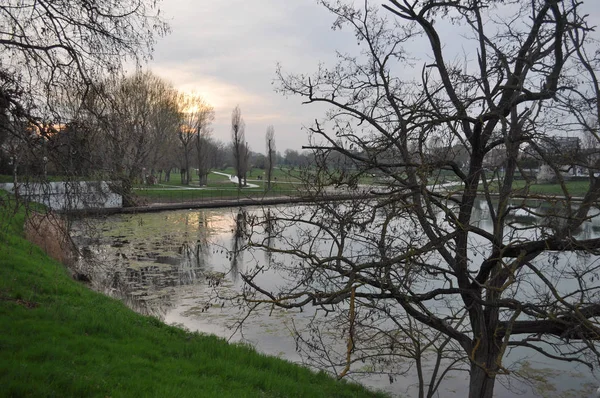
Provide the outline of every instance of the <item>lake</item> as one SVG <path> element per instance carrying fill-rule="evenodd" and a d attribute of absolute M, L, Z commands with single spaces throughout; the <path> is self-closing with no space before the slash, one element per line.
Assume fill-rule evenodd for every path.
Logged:
<path fill-rule="evenodd" d="M 234 342 L 244 342 L 254 345 L 259 351 L 311 366 L 341 372 L 339 361 L 328 358 L 325 352 L 312 353 L 307 347 L 325 346 L 339 357 L 344 357 L 346 349 L 345 334 L 334 327 L 336 314 L 327 314 L 312 308 L 286 310 L 267 306 L 246 317 L 249 304 L 242 299 L 244 284 L 240 275 L 268 263 L 284 264 L 290 268 L 296 260 L 288 255 L 276 254 L 248 246 L 248 218 L 265 217 L 265 208 L 227 209 L 188 210 L 113 216 L 80 220 L 74 224 L 72 235 L 81 252 L 77 267 L 92 278 L 94 288 L 119 299 L 138 312 L 156 316 L 168 323 L 178 325 L 189 330 L 215 334 Z M 557 396 L 558 392 L 573 393 L 575 397 L 590 393 L 599 384 L 586 368 L 566 363 L 549 363 L 534 352 L 510 351 L 507 361 L 516 370 L 529 377 L 535 375 L 544 380 L 541 389 L 543 396 Z M 398 396 L 414 397 L 417 378 L 408 359 L 399 357 L 394 364 L 353 363 L 351 377 L 370 387 L 384 390 Z M 444 397 L 463 397 L 468 386 L 463 372 L 444 378 L 439 394 Z M 263 288 L 274 292 L 292 276 L 274 267 L 257 275 Z M 517 389 L 524 397 L 535 396 L 530 386 L 520 383 L 509 385 L 496 383 L 496 397 L 512 397 Z M 598 222 L 585 223 L 583 233 L 587 237 L 597 237 Z M 481 207 L 473 218 L 484 228 L 487 221 L 485 207 Z M 287 225 L 283 235 L 290 237 L 298 234 L 293 225 Z M 264 238 L 264 232 L 253 235 L 253 239 Z M 288 210 L 283 206 L 268 211 Z M 586 393 L 574 393 L 582 387 Z M 362 374 L 374 370 L 379 374 Z M 310 339 L 321 339 L 318 344 Z M 243 327 L 238 323 L 244 318 Z"/>

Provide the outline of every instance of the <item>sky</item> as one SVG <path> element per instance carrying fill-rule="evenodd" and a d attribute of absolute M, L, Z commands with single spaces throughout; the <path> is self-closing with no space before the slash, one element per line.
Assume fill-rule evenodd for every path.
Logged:
<path fill-rule="evenodd" d="M 171 26 L 171 34 L 157 40 L 153 57 L 147 68 L 169 81 L 179 90 L 200 93 L 214 106 L 216 115 L 213 125 L 213 137 L 225 142 L 230 142 L 231 112 L 236 105 L 240 106 L 246 125 L 246 138 L 253 151 L 265 153 L 265 133 L 269 124 L 274 126 L 277 149 L 283 153 L 287 149 L 301 150 L 302 146 L 308 144 L 308 135 L 303 126 L 307 127 L 323 116 L 323 109 L 317 105 L 302 105 L 300 97 L 286 97 L 274 91 L 276 66 L 279 62 L 285 72 L 313 74 L 320 63 L 334 65 L 336 51 L 356 53 L 356 40 L 349 29 L 334 31 L 330 28 L 336 18 L 314 0 L 230 0 L 226 1 L 206 0 L 164 0 L 161 4 L 161 14 Z M 600 0 L 585 0 L 585 11 L 591 14 L 592 24 L 600 20 Z M 445 42 L 445 51 L 453 52 L 463 58 L 468 51 L 460 41 Z M 442 38 L 456 35 L 457 26 L 436 23 Z M 413 55 L 419 56 L 423 48 L 414 42 L 409 49 Z M 380 13 L 389 13 L 381 8 Z"/>
<path fill-rule="evenodd" d="M 300 97 L 286 98 L 273 90 L 277 62 L 290 72 L 310 72 L 315 70 L 319 62 L 334 62 L 335 49 L 343 49 L 354 42 L 351 33 L 341 34 L 330 29 L 335 18 L 313 0 L 245 0 L 211 1 L 167 0 L 162 3 L 161 14 L 171 26 L 172 33 L 158 40 L 152 60 L 147 66 L 156 74 L 172 82 L 178 90 L 201 93 L 215 108 L 216 117 L 213 126 L 213 137 L 226 142 L 230 142 L 231 112 L 236 105 L 240 106 L 246 125 L 246 138 L 253 151 L 264 152 L 267 125 L 274 125 L 277 149 L 283 153 L 286 149 L 301 150 L 302 145 L 307 143 L 307 135 L 302 126 L 309 126 L 314 119 L 322 115 L 321 111 L 308 105 L 302 106 Z"/>

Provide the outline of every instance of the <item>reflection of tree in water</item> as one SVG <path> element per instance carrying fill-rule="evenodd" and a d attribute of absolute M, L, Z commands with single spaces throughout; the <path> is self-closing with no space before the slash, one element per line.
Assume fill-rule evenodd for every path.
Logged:
<path fill-rule="evenodd" d="M 131 242 L 123 236 L 112 237 L 110 242 L 87 243 L 81 246 L 82 256 L 77 267 L 85 270 L 86 275 L 89 275 L 95 288 L 121 300 L 131 308 L 141 313 L 162 317 L 173 303 L 174 287 L 195 284 L 204 276 L 209 260 L 206 214 L 200 212 L 197 216 L 199 225 L 193 228 L 193 234 L 188 233 L 189 228 L 186 228 L 185 241 L 173 247 L 173 236 L 165 235 L 152 242 L 143 241 Z M 165 246 L 169 247 L 178 254 L 159 253 Z M 183 223 L 187 226 L 194 222 L 193 218 L 186 217 Z"/>
<path fill-rule="evenodd" d="M 270 209 L 265 210 L 267 211 L 263 211 L 263 218 L 264 232 L 265 236 L 264 240 L 266 247 L 264 251 L 265 255 L 265 260 L 268 265 L 272 265 L 273 259 L 273 251 L 271 250 L 273 242 L 274 231 L 275 227 L 275 219 L 271 213 Z"/>
<path fill-rule="evenodd" d="M 207 262 L 208 251 L 206 250 L 206 246 L 197 241 L 195 245 L 191 246 L 188 242 L 184 242 L 180 249 L 180 253 L 181 257 L 179 265 L 179 277 L 180 285 L 188 285 L 196 282 L 200 273 L 204 272 Z"/>
<path fill-rule="evenodd" d="M 194 229 L 195 235 L 193 238 L 186 231 L 186 240 L 179 249 L 179 254 L 182 256 L 179 264 L 180 278 L 180 285 L 185 285 L 192 284 L 196 282 L 200 273 L 204 272 L 208 263 L 210 254 L 209 247 L 207 226 L 208 222 L 206 212 L 199 212 L 193 215 L 193 219 L 197 217 L 198 228 Z M 191 212 L 186 218 L 186 225 L 190 223 Z M 193 245 L 190 241 L 195 237 L 197 239 Z"/>
<path fill-rule="evenodd" d="M 230 273 L 233 282 L 236 282 L 238 278 L 240 269 L 240 264 L 243 264 L 244 241 L 247 235 L 248 222 L 247 221 L 247 213 L 245 209 L 239 207 L 235 220 L 235 226 L 232 241 L 232 248 L 230 252 L 230 258 L 231 264 Z"/>

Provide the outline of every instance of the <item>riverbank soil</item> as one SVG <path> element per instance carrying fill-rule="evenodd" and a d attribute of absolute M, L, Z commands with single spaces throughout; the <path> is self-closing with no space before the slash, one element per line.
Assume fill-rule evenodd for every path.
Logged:
<path fill-rule="evenodd" d="M 72 265 L 75 253 L 68 232 L 68 226 L 66 221 L 61 216 L 51 212 L 43 213 L 33 212 L 27 218 L 24 225 L 25 238 L 29 241 L 43 249 L 45 253 L 52 258 L 68 266 Z"/>

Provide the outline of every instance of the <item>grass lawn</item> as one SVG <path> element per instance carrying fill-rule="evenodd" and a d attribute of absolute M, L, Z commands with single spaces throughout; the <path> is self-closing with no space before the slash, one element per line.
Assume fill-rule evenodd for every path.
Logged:
<path fill-rule="evenodd" d="M 529 186 L 529 194 L 535 194 L 553 196 L 559 196 L 564 197 L 565 195 L 559 183 L 544 183 L 542 184 L 533 184 Z M 589 181 L 566 181 L 565 184 L 569 195 L 576 197 L 583 197 L 589 188 Z M 513 190 L 517 193 L 524 192 L 523 190 L 526 185 L 525 181 L 521 180 L 518 180 L 513 182 Z M 491 192 L 497 192 L 498 190 L 495 186 L 491 186 Z M 481 184 L 480 187 L 482 189 Z"/>
<path fill-rule="evenodd" d="M 299 170 L 292 170 L 284 168 L 280 168 L 276 167 L 273 173 L 273 177 L 277 179 L 276 182 L 299 182 L 299 178 L 300 174 Z M 227 183 L 228 184 L 233 185 L 226 176 L 225 176 L 211 172 L 214 171 L 230 175 L 234 175 L 236 171 L 231 167 L 224 169 L 218 169 L 212 170 L 208 175 L 208 187 L 214 186 L 213 184 Z M 181 186 L 181 174 L 179 173 L 172 172 L 170 176 L 170 181 L 160 183 L 166 185 Z M 264 170 L 258 169 L 252 169 L 247 176 L 248 180 L 252 180 L 254 184 L 260 175 L 264 178 Z M 190 186 L 198 186 L 198 176 L 194 173 L 192 173 Z"/>
<path fill-rule="evenodd" d="M 204 189 L 188 189 L 191 188 L 198 188 L 197 179 L 188 186 L 181 185 L 181 178 L 180 174 L 171 173 L 171 181 L 151 186 L 137 186 L 134 192 L 138 196 L 150 201 L 159 202 L 175 202 L 198 201 L 206 199 L 262 197 L 266 196 L 297 195 L 299 186 L 297 179 L 290 178 L 286 179 L 282 178 L 273 183 L 271 191 L 265 194 L 265 182 L 256 180 L 258 175 L 256 169 L 254 175 L 248 178 L 250 184 L 258 185 L 258 188 L 244 188 L 238 191 L 237 185 L 231 182 L 227 176 L 210 172 L 208 176 L 208 185 L 201 188 Z M 229 168 L 219 172 L 227 174 L 233 174 L 233 169 Z M 279 170 L 280 175 L 283 175 L 281 170 Z M 263 170 L 258 170 L 261 174 Z"/>
<path fill-rule="evenodd" d="M 276 358 L 264 356 L 245 346 L 228 344 L 219 338 L 192 333 L 166 325 L 155 318 L 142 316 L 128 309 L 120 302 L 90 290 L 70 277 L 64 266 L 47 257 L 42 251 L 22 238 L 23 212 L 19 212 L 8 223 L 6 216 L 0 230 L 0 383 L 0 396 L 13 397 L 29 396 L 82 397 L 364 397 L 380 396 L 357 385 L 346 383 Z M 1 215 L 6 215 L 6 210 L 0 209 Z"/>
<path fill-rule="evenodd" d="M 564 193 L 559 183 L 553 183 L 551 184 L 535 184 L 530 186 L 529 192 L 538 194 L 547 195 L 551 195 L 564 196 Z M 589 188 L 589 181 L 567 181 L 565 185 L 569 194 L 572 196 L 584 196 Z M 525 186 L 525 181 L 515 181 L 515 188 L 520 188 Z"/>

